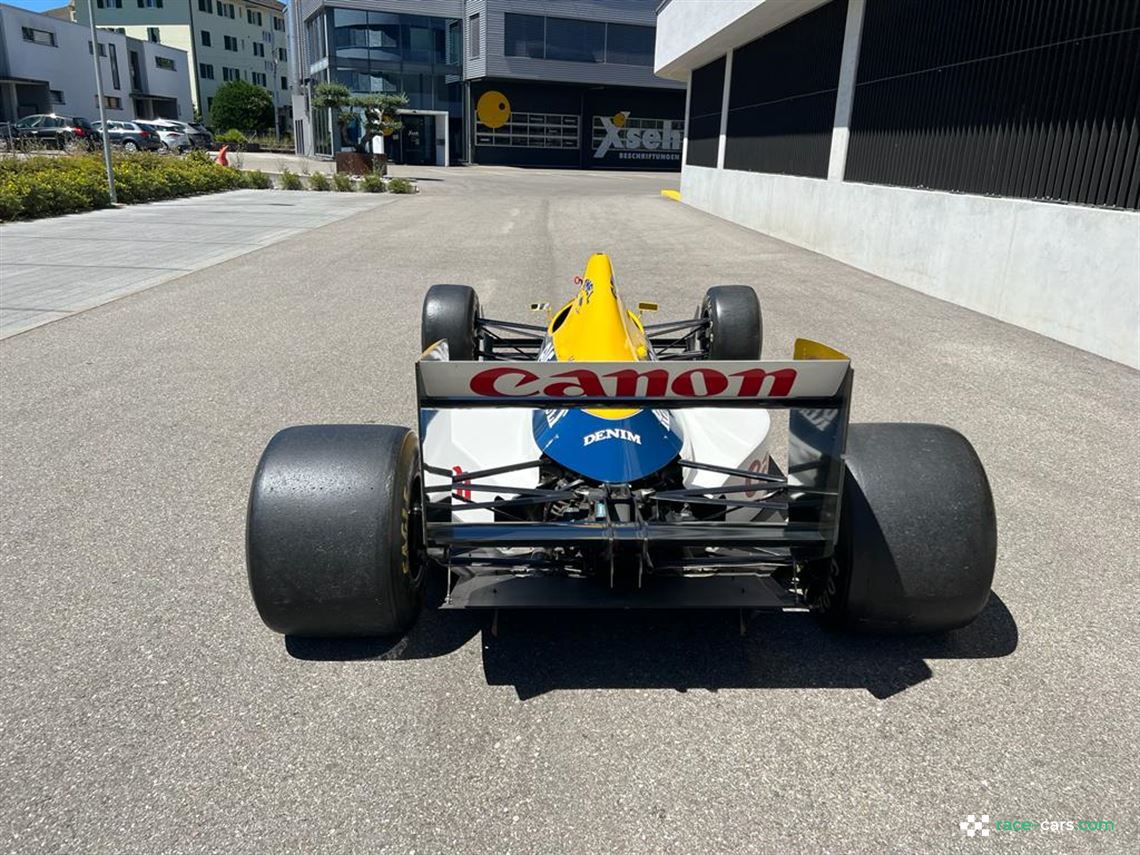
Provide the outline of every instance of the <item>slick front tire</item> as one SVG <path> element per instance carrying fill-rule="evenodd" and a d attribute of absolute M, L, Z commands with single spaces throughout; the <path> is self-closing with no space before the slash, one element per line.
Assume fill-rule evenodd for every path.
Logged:
<path fill-rule="evenodd" d="M 949 631 L 975 620 L 988 601 L 996 563 L 996 521 L 992 494 L 983 466 L 969 441 L 948 427 L 923 424 L 854 424 L 849 427 L 837 546 L 833 558 L 808 567 L 807 600 L 825 621 L 851 629 L 899 634 Z"/>
<path fill-rule="evenodd" d="M 267 627 L 284 634 L 315 637 L 383 636 L 404 633 L 413 623 L 421 605 L 424 576 L 418 441 L 412 432 L 402 427 L 367 425 L 323 425 L 286 428 L 274 436 L 264 451 L 256 471 L 249 500 L 247 523 L 247 570 L 254 603 Z"/>
<path fill-rule="evenodd" d="M 709 360 L 758 360 L 761 354 L 763 333 L 761 308 L 755 292 L 751 287 L 742 285 L 723 285 L 709 288 L 706 293 L 698 310 L 698 317 L 707 321 L 707 326 L 698 336 L 698 349 L 706 350 Z"/>
<path fill-rule="evenodd" d="M 450 361 L 475 361 L 478 357 L 478 338 L 477 323 L 480 313 L 479 300 L 474 289 L 466 285 L 448 284 L 438 284 L 430 286 L 423 303 L 421 329 L 421 347 L 425 350 L 440 339 L 447 340 Z"/>

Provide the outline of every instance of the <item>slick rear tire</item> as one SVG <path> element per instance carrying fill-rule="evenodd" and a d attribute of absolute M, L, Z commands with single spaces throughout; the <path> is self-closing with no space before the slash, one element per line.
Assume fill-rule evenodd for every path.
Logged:
<path fill-rule="evenodd" d="M 761 354 L 763 333 L 761 308 L 755 292 L 751 287 L 742 285 L 723 285 L 709 288 L 704 297 L 698 311 L 698 317 L 708 321 L 708 326 L 699 334 L 697 349 L 705 350 L 709 360 L 758 360 Z"/>
<path fill-rule="evenodd" d="M 982 464 L 968 440 L 948 427 L 924 424 L 853 424 L 849 428 L 838 540 L 834 557 L 808 568 L 807 600 L 825 621 L 851 629 L 898 634 L 947 631 L 967 625 L 977 617 L 988 602 L 996 561 L 996 518 L 991 490 Z"/>
<path fill-rule="evenodd" d="M 321 425 L 286 428 L 274 436 L 264 451 L 254 476 L 247 515 L 247 569 L 253 600 L 266 626 L 285 635 L 318 637 L 382 636 L 403 633 L 413 624 L 422 600 L 424 574 L 418 441 L 412 432 L 402 427 L 367 425 Z"/>
<path fill-rule="evenodd" d="M 448 358 L 452 361 L 475 361 L 478 357 L 478 341 L 477 320 L 480 315 L 479 300 L 474 289 L 466 285 L 448 284 L 431 285 L 424 299 L 421 326 L 421 347 L 425 350 L 440 339 L 447 340 L 449 353 Z"/>

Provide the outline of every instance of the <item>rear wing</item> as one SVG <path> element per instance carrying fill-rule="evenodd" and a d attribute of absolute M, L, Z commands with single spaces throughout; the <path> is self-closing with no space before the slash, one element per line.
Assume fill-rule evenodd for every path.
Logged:
<path fill-rule="evenodd" d="M 710 361 L 578 362 L 536 361 L 448 362 L 445 343 L 439 341 L 423 353 L 416 367 L 418 400 L 421 408 L 481 407 L 576 408 L 659 406 L 665 408 L 724 406 L 809 408 L 815 406 L 835 406 L 850 370 L 849 360 L 832 350 L 836 357 L 754 362 L 740 361 Z"/>
<path fill-rule="evenodd" d="M 445 341 L 430 346 L 416 363 L 416 382 L 421 431 L 438 410 L 501 407 L 559 410 L 578 408 L 649 408 L 660 409 L 742 407 L 790 410 L 787 477 L 766 480 L 764 474 L 713 467 L 716 472 L 764 481 L 764 490 L 781 494 L 787 523 L 675 524 L 666 533 L 646 524 L 606 528 L 607 539 L 632 540 L 657 538 L 679 543 L 725 542 L 788 547 L 796 559 L 830 555 L 836 536 L 853 373 L 847 356 L 822 344 L 800 338 L 791 361 L 652 361 L 630 362 L 448 361 Z M 519 545 L 599 537 L 595 526 L 560 523 L 505 523 L 471 524 L 431 522 L 431 512 L 451 505 L 426 497 L 428 542 L 443 545 Z M 504 471 L 451 474 L 448 461 L 422 461 L 425 472 L 450 478 L 455 491 L 479 492 L 479 478 Z M 705 469 L 696 461 L 681 464 Z M 534 467 L 536 460 L 519 464 Z"/>

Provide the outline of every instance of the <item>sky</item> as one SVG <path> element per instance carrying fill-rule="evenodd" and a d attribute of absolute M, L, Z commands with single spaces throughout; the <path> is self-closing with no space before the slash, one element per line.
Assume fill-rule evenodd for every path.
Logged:
<path fill-rule="evenodd" d="M 41 12 L 58 7 L 67 5 L 68 0 L 0 0 L 6 5 L 27 9 L 37 12 Z M 80 0 L 80 2 L 86 2 L 86 0 Z"/>

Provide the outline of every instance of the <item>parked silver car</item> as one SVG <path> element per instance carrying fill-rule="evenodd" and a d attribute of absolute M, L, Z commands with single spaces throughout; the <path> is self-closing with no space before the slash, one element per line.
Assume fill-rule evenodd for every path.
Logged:
<path fill-rule="evenodd" d="M 200 125 L 168 119 L 155 119 L 148 122 L 161 130 L 165 129 L 175 131 L 185 135 L 188 141 L 188 147 L 199 149 L 211 149 L 213 142 L 213 138 L 209 131 Z"/>
<path fill-rule="evenodd" d="M 173 153 L 181 153 L 193 148 L 190 137 L 180 129 L 166 124 L 158 124 L 154 121 L 148 121 L 139 124 L 156 134 L 162 145 L 165 149 Z"/>

